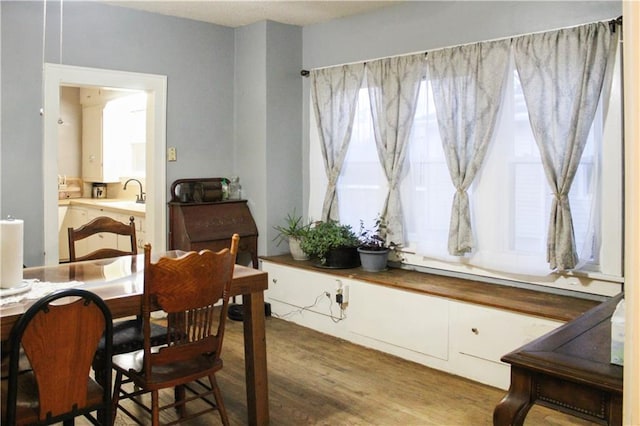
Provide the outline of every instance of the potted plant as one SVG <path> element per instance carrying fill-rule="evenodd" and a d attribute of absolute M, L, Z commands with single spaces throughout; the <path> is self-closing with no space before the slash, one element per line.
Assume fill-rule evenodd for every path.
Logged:
<path fill-rule="evenodd" d="M 358 237 L 352 229 L 350 225 L 343 225 L 336 221 L 331 220 L 326 222 L 316 222 L 311 226 L 301 244 L 302 249 L 310 256 L 318 259 L 315 266 L 327 268 L 351 268 L 359 266 L 360 260 L 357 251 L 359 243 Z"/>
<path fill-rule="evenodd" d="M 360 230 L 358 235 L 359 243 L 358 251 L 363 270 L 371 272 L 379 272 L 387 269 L 387 263 L 390 250 L 396 247 L 394 243 L 387 243 L 386 236 L 386 223 L 382 217 L 378 216 L 374 221 L 374 226 L 371 228 L 365 228 L 364 222 L 360 220 Z"/>
<path fill-rule="evenodd" d="M 304 224 L 301 216 L 296 215 L 295 208 L 293 213 L 289 213 L 285 219 L 285 225 L 274 226 L 274 229 L 279 232 L 273 240 L 278 240 L 277 246 L 286 240 L 288 243 L 290 252 L 294 260 L 308 260 L 309 256 L 302 250 L 301 245 L 302 240 L 306 237 L 310 227 L 310 224 Z"/>

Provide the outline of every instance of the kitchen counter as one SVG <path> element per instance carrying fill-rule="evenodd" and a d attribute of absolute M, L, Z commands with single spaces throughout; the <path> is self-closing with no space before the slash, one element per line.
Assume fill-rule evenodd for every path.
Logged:
<path fill-rule="evenodd" d="M 86 206 L 103 209 L 107 211 L 118 213 L 140 215 L 144 215 L 146 211 L 146 205 L 127 199 L 105 199 L 83 198 L 74 198 L 68 199 L 59 200 L 59 206 Z"/>

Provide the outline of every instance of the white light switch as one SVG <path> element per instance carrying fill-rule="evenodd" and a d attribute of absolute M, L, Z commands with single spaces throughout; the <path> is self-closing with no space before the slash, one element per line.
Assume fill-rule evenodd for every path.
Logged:
<path fill-rule="evenodd" d="M 177 151 L 175 147 L 169 147 L 167 153 L 167 161 L 173 162 L 171 161 L 177 161 Z"/>

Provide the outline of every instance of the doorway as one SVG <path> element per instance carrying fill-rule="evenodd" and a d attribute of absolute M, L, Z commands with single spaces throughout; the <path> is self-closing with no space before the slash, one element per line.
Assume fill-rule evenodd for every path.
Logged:
<path fill-rule="evenodd" d="M 45 266 L 58 263 L 58 162 L 58 119 L 60 115 L 60 86 L 89 86 L 141 91 L 147 92 L 146 186 L 147 199 L 145 223 L 147 240 L 153 245 L 155 251 L 166 251 L 166 172 L 164 152 L 166 148 L 166 76 L 51 64 L 45 64 L 44 93 L 44 145 L 43 149 L 44 229 Z"/>

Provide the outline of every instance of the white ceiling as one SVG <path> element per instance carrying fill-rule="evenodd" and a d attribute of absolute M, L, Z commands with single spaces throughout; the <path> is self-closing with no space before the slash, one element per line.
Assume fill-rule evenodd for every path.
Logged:
<path fill-rule="evenodd" d="M 127 1 L 113 0 L 103 0 L 108 4 L 212 23 L 232 27 L 238 27 L 265 20 L 270 20 L 282 23 L 303 26 L 322 22 L 342 17 L 354 15 L 389 6 L 402 0 L 378 1 L 359 0 L 353 1 L 344 1 L 334 0 L 326 1 L 304 0 L 291 1 L 287 0 L 266 1 L 244 0 L 229 1 L 221 0 L 205 0 L 201 1 L 181 0 L 162 1 L 148 0 L 131 0 Z"/>

